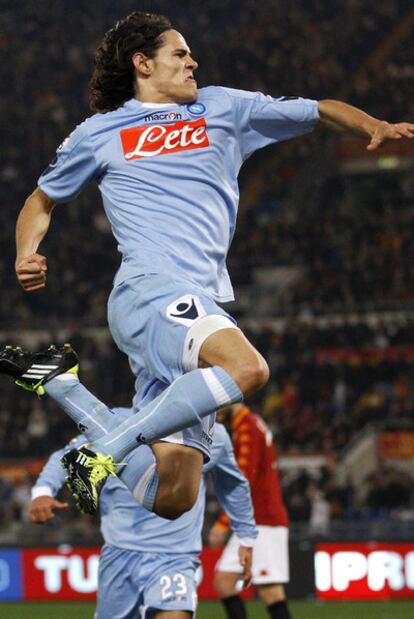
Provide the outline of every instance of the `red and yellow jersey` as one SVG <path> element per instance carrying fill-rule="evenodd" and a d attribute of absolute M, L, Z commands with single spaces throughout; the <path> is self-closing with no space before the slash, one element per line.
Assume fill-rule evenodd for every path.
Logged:
<path fill-rule="evenodd" d="M 277 465 L 277 456 L 272 433 L 263 420 L 246 406 L 241 409 L 232 419 L 231 424 L 233 445 L 238 465 L 250 484 L 255 518 L 257 525 L 282 526 L 288 526 L 288 517 L 282 495 L 279 475 Z M 229 528 L 229 519 L 223 512 L 215 525 L 224 528 Z"/>

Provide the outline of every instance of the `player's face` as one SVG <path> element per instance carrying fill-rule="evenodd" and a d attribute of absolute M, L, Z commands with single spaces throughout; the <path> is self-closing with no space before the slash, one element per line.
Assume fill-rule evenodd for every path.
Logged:
<path fill-rule="evenodd" d="M 160 102 L 188 103 L 194 101 L 197 96 L 197 83 L 193 75 L 198 66 L 197 62 L 192 58 L 190 50 L 185 40 L 181 34 L 174 30 L 169 30 L 163 34 L 165 43 L 159 48 L 155 57 L 151 60 L 152 70 L 150 77 L 152 89 L 158 93 Z"/>

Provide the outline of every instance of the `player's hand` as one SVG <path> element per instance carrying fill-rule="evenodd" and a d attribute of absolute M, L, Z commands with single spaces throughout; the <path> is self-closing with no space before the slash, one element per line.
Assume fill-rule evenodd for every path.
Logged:
<path fill-rule="evenodd" d="M 372 136 L 369 145 L 367 146 L 367 150 L 371 151 L 375 150 L 384 144 L 387 140 L 398 140 L 404 138 L 414 138 L 414 124 L 405 122 L 392 124 L 384 121 L 379 123 Z"/>
<path fill-rule="evenodd" d="M 68 508 L 70 504 L 61 502 L 50 496 L 39 496 L 32 501 L 29 510 L 29 514 L 32 522 L 42 524 L 54 518 L 54 510 L 59 510 Z"/>
<path fill-rule="evenodd" d="M 47 261 L 45 256 L 35 253 L 16 261 L 16 275 L 20 284 L 25 291 L 30 292 L 44 288 L 46 284 Z"/>
<path fill-rule="evenodd" d="M 239 548 L 239 560 L 240 564 L 243 568 L 243 575 L 242 579 L 243 583 L 243 589 L 247 587 L 250 583 L 252 576 L 252 568 L 253 548 L 240 545 Z"/>
<path fill-rule="evenodd" d="M 213 548 L 219 548 L 223 546 L 225 542 L 227 534 L 226 531 L 218 527 L 212 527 L 208 535 L 208 541 L 209 545 Z"/>

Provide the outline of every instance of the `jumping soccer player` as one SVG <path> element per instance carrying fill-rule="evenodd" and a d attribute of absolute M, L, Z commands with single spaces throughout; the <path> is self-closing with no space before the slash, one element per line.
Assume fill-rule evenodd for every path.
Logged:
<path fill-rule="evenodd" d="M 219 419 L 230 424 L 233 445 L 237 462 L 249 483 L 252 495 L 254 512 L 259 534 L 254 543 L 252 582 L 256 587 L 258 595 L 265 606 L 271 619 L 290 619 L 284 586 L 289 580 L 288 515 L 284 504 L 277 465 L 277 458 L 272 433 L 263 420 L 246 406 L 241 404 L 236 404 L 219 412 Z M 216 567 L 215 587 L 226 609 L 229 619 L 247 619 L 246 611 L 238 590 L 237 585 L 241 570 L 237 560 L 237 540 L 231 536 Z M 230 527 L 230 519 L 223 512 L 209 534 L 209 544 L 217 548 L 225 543 Z"/>
<path fill-rule="evenodd" d="M 21 210 L 17 224 L 16 277 L 26 292 L 45 288 L 47 265 L 38 248 L 49 227 L 54 205 L 73 200 L 92 179 L 101 190 L 105 210 L 123 258 L 109 301 L 109 326 L 117 344 L 128 356 L 140 388 L 133 403 L 137 414 L 111 430 L 102 438 L 67 455 L 66 463 L 74 490 L 88 511 L 96 509 L 99 488 L 118 462 L 140 443 L 150 444 L 158 462 L 152 480 L 155 508 L 167 517 L 176 517 L 193 506 L 197 496 L 204 458 L 208 456 L 215 411 L 249 396 L 266 384 L 269 374 L 268 365 L 218 303 L 234 299 L 225 258 L 235 229 L 239 193 L 237 175 L 243 162 L 259 148 L 311 132 L 318 123 L 368 137 L 368 149 L 372 151 L 388 140 L 414 137 L 414 124 L 382 122 L 343 102 L 285 97 L 276 99 L 262 94 L 212 86 L 198 90 L 194 75 L 198 65 L 183 37 L 164 16 L 136 12 L 119 22 L 107 33 L 97 51 L 90 89 L 91 108 L 97 113 L 80 124 L 58 149 L 56 156 Z M 56 371 L 67 376 L 74 360 L 69 352 L 54 353 L 36 356 L 14 349 L 3 350 L 0 371 L 14 375 L 28 388 L 39 390 Z M 75 423 L 88 427 L 95 412 L 71 411 Z M 53 379 L 55 390 L 66 385 Z"/>
<path fill-rule="evenodd" d="M 110 477 L 104 487 L 100 499 L 101 521 L 101 531 L 105 541 L 99 563 L 98 593 L 95 619 L 111 619 L 115 618 L 134 619 L 139 616 L 143 619 L 188 619 L 195 611 L 197 602 L 196 581 L 196 571 L 199 565 L 198 556 L 201 550 L 201 532 L 203 520 L 205 497 L 204 483 L 201 484 L 199 496 L 192 510 L 173 522 L 159 518 L 138 505 L 126 487 L 116 478 Z M 245 581 L 251 576 L 251 547 L 257 534 L 255 527 L 248 483 L 238 469 L 229 437 L 222 424 L 217 424 L 213 442 L 210 462 L 203 467 L 203 477 L 211 471 L 215 491 L 224 509 L 230 514 L 233 531 L 238 540 L 238 548 Z M 30 511 L 32 522 L 43 523 L 49 521 L 57 509 L 64 509 L 67 505 L 54 498 L 64 483 L 65 472 L 60 465 L 60 457 L 69 449 L 73 448 L 72 444 L 52 454 L 32 490 L 32 500 Z M 142 465 L 142 459 L 152 463 L 155 457 L 147 446 L 134 450 L 129 466 Z M 114 409 L 117 418 L 124 419 L 131 415 L 129 409 Z M 81 446 L 86 440 L 83 436 L 75 439 L 77 447 Z"/>

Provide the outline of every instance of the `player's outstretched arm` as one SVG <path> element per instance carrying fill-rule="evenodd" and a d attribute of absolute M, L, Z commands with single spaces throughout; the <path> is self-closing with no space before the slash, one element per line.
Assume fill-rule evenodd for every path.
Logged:
<path fill-rule="evenodd" d="M 231 523 L 231 528 L 240 540 L 247 540 L 246 546 L 252 546 L 254 540 L 258 535 L 254 518 L 253 508 L 250 489 L 248 482 L 240 470 L 235 459 L 231 441 L 225 430 L 223 430 L 224 445 L 219 457 L 215 465 L 211 470 L 212 479 L 215 492 L 221 507 L 227 513 Z"/>
<path fill-rule="evenodd" d="M 61 502 L 55 498 L 56 495 L 65 483 L 66 473 L 61 465 L 60 460 L 64 453 L 74 446 L 78 446 L 85 443 L 85 437 L 82 434 L 63 448 L 52 453 L 41 472 L 32 489 L 32 500 L 29 509 L 29 514 L 32 521 L 39 524 L 47 522 L 54 517 L 54 511 L 57 509 L 65 509 L 69 504 Z"/>
<path fill-rule="evenodd" d="M 414 124 L 406 122 L 396 123 L 390 123 L 374 118 L 363 111 L 346 103 L 339 101 L 326 99 L 319 101 L 319 107 L 320 123 L 332 129 L 340 131 L 347 131 L 352 133 L 371 138 L 366 150 L 374 150 L 389 140 L 398 140 L 404 138 L 414 138 Z"/>
<path fill-rule="evenodd" d="M 239 548 L 239 557 L 240 563 L 243 568 L 243 587 L 248 586 L 252 576 L 252 563 L 253 543 L 257 535 L 249 484 L 238 467 L 235 459 L 230 439 L 225 430 L 223 435 L 224 443 L 220 456 L 215 466 L 211 471 L 215 492 L 222 508 L 226 511 L 230 518 L 232 530 L 236 535 L 240 543 Z"/>
<path fill-rule="evenodd" d="M 50 224 L 51 215 L 55 202 L 50 198 L 38 187 L 28 198 L 18 217 L 16 228 L 16 258 L 15 267 L 17 279 L 25 291 L 31 292 L 45 287 L 47 266 L 45 257 L 37 253 L 38 246 L 46 234 Z"/>

